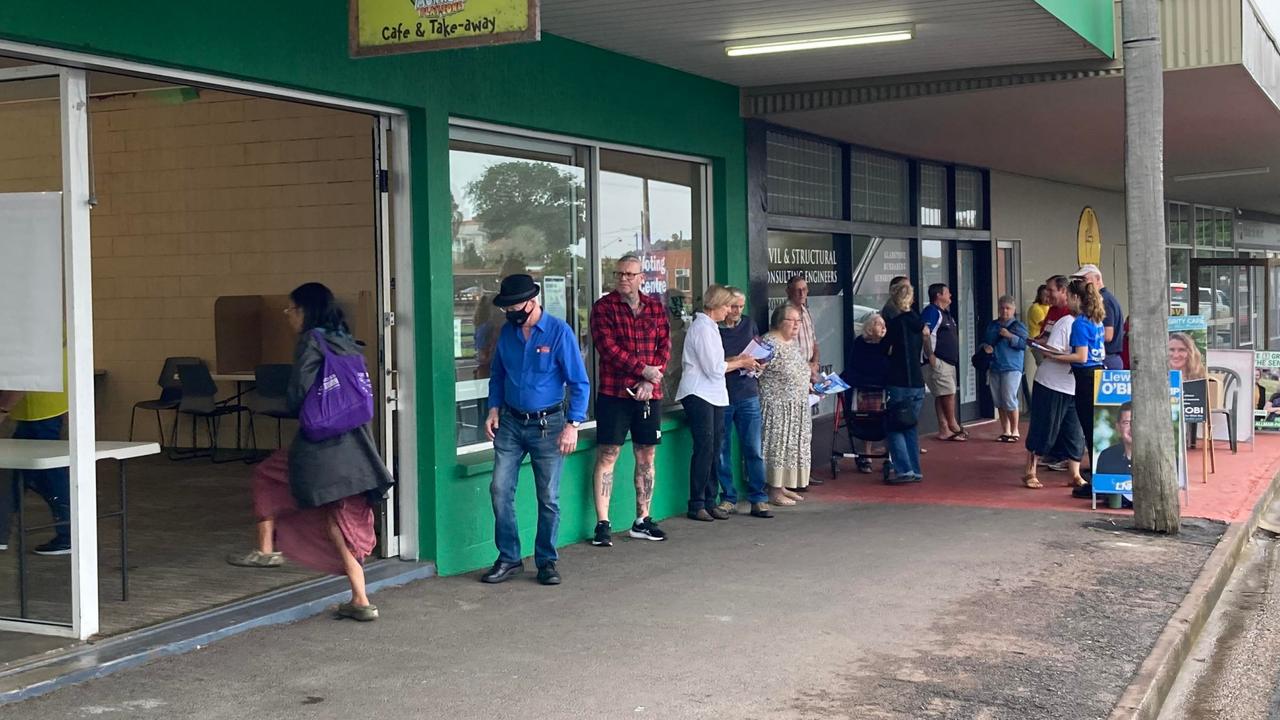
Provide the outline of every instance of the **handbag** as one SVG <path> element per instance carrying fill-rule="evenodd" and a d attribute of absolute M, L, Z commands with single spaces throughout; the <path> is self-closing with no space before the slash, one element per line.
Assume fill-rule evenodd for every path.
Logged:
<path fill-rule="evenodd" d="M 985 374 L 990 370 L 992 363 L 993 353 L 987 353 L 980 349 L 974 353 L 971 359 L 972 365 L 979 374 Z"/>
<path fill-rule="evenodd" d="M 373 419 L 374 411 L 372 384 L 362 355 L 338 355 L 331 350 L 321 330 L 317 329 L 312 331 L 324 356 L 320 372 L 304 399 L 299 414 L 300 430 L 307 440 L 317 442 L 335 437 L 365 425 Z"/>
<path fill-rule="evenodd" d="M 889 402 L 885 409 L 884 421 L 887 430 L 891 432 L 901 432 L 914 427 L 918 424 L 918 419 L 911 400 L 903 399 L 896 399 Z"/>

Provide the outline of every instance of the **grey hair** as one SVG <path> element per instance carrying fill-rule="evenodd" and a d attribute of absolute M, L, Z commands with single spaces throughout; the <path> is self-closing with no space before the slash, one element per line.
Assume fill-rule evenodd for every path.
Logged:
<path fill-rule="evenodd" d="M 1016 299 L 1010 295 L 1006 294 L 998 297 L 997 307 L 1006 305 L 1017 309 L 1017 304 Z"/>
<path fill-rule="evenodd" d="M 643 265 L 642 261 L 638 255 L 634 253 L 628 252 L 621 257 L 616 261 L 615 266 L 627 263 L 633 262 L 637 264 Z"/>

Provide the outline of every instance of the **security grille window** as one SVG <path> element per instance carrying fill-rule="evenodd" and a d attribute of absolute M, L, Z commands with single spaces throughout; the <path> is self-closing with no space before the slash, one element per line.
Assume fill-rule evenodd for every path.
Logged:
<path fill-rule="evenodd" d="M 911 224 L 908 215 L 909 193 L 907 164 L 905 160 L 885 155 L 858 150 L 851 152 L 852 171 L 853 221 L 903 225 Z"/>
<path fill-rule="evenodd" d="M 836 145 L 779 132 L 770 131 L 766 133 L 767 155 L 767 175 L 768 211 L 775 214 L 836 219 L 842 219 L 842 210 L 840 201 L 842 168 L 840 147 Z"/>
<path fill-rule="evenodd" d="M 920 224 L 924 226 L 932 226 L 939 227 L 944 226 L 948 191 L 946 169 L 940 166 L 921 163 L 919 167 L 920 173 L 919 186 Z"/>
<path fill-rule="evenodd" d="M 964 168 L 957 168 L 955 172 L 955 191 L 956 195 L 955 228 L 982 229 L 986 223 L 983 211 L 984 199 L 983 177 L 981 172 L 977 170 Z"/>

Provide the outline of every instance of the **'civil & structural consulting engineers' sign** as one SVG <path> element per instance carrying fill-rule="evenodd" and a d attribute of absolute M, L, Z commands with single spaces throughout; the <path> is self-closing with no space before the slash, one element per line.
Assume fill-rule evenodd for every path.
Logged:
<path fill-rule="evenodd" d="M 539 0 L 349 0 L 350 24 L 350 52 L 354 57 L 534 41 L 540 38 Z"/>

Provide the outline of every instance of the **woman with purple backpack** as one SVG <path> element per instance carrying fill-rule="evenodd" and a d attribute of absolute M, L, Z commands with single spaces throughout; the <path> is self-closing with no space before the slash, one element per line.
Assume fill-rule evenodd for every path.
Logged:
<path fill-rule="evenodd" d="M 362 346 L 352 336 L 331 290 L 319 283 L 305 283 L 290 293 L 291 304 L 285 311 L 292 329 L 299 333 L 288 392 L 288 407 L 300 417 L 300 429 L 288 448 L 276 451 L 259 465 L 254 476 L 255 513 L 263 520 L 274 520 L 276 546 L 292 561 L 319 571 L 348 577 L 352 593 L 351 601 L 338 605 L 338 616 L 363 621 L 377 620 L 378 612 L 366 595 L 362 561 L 375 549 L 374 510 L 393 483 L 368 426 L 373 414 L 372 388 L 364 364 Z"/>

